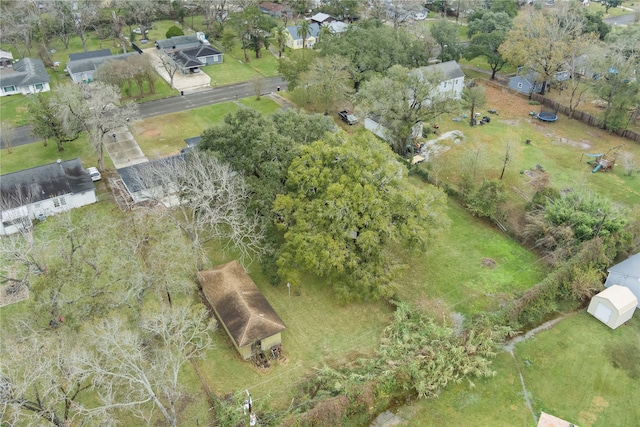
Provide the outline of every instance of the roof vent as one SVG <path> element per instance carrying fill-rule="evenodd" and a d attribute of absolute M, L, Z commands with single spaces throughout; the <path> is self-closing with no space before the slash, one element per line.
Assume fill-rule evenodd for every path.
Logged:
<path fill-rule="evenodd" d="M 61 159 L 57 159 L 57 163 L 60 164 L 61 164 Z"/>

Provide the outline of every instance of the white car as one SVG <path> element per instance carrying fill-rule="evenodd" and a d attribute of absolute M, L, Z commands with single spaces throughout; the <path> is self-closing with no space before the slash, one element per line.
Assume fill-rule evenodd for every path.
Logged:
<path fill-rule="evenodd" d="M 141 28 L 138 27 L 133 30 L 133 33 L 140 35 L 142 34 L 142 32 Z M 147 34 L 149 30 L 147 30 L 149 29 L 145 30 L 145 34 Z"/>
<path fill-rule="evenodd" d="M 414 14 L 413 18 L 418 21 L 425 20 L 427 17 L 427 13 L 429 12 L 419 12 Z"/>
<path fill-rule="evenodd" d="M 98 169 L 94 167 L 89 167 L 87 170 L 88 173 L 91 178 L 93 182 L 101 180 L 101 175 Z"/>

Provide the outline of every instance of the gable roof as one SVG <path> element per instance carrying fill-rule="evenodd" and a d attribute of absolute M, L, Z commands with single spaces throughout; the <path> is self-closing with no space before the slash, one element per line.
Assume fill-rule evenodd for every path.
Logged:
<path fill-rule="evenodd" d="M 596 295 L 597 298 L 605 299 L 611 303 L 613 307 L 622 312 L 626 312 L 628 310 L 635 310 L 638 300 L 631 290 L 625 286 L 617 285 L 612 285 Z"/>
<path fill-rule="evenodd" d="M 179 48 L 184 45 L 190 45 L 196 43 L 201 43 L 197 35 L 192 34 L 190 35 L 176 36 L 166 39 L 156 41 L 155 45 L 161 49 L 172 49 Z"/>
<path fill-rule="evenodd" d="M 153 186 L 157 186 L 169 183 L 171 178 L 166 172 L 166 168 L 171 168 L 180 161 L 184 161 L 186 157 L 183 153 L 147 162 L 140 163 L 118 169 L 117 171 L 129 192 L 134 193 L 142 190 L 149 189 Z"/>
<path fill-rule="evenodd" d="M 284 5 L 274 3 L 269 1 L 264 1 L 266 2 L 262 2 L 258 5 L 261 12 L 266 13 L 270 12 L 273 13 L 280 13 L 283 11 L 287 11 L 290 9 Z"/>
<path fill-rule="evenodd" d="M 107 56 L 111 56 L 111 52 L 110 49 L 99 49 L 101 50 L 90 51 L 86 52 L 74 53 L 69 54 L 69 60 L 72 61 L 87 59 L 91 58 L 95 58 Z"/>
<path fill-rule="evenodd" d="M 214 309 L 225 326 L 231 337 L 239 348 L 274 335 L 286 329 L 285 325 L 241 265 L 235 260 L 208 270 L 198 272 L 198 278 L 205 296 Z"/>
<path fill-rule="evenodd" d="M 286 29 L 294 40 L 302 39 L 301 35 L 298 34 L 298 26 L 287 26 Z M 309 25 L 310 34 L 309 37 L 315 37 L 317 38 L 320 32 L 320 28 L 319 24 L 314 22 Z"/>
<path fill-rule="evenodd" d="M 464 72 L 461 69 L 456 61 L 448 61 L 446 62 L 440 63 L 432 65 L 419 68 L 419 70 L 422 74 L 429 73 L 437 73 L 443 76 L 443 81 L 448 80 L 459 78 L 464 78 L 465 76 Z"/>
<path fill-rule="evenodd" d="M 311 17 L 311 20 L 317 22 L 322 23 L 328 19 L 332 18 L 331 17 L 330 15 L 325 13 L 320 12 L 318 13 L 317 13 Z"/>
<path fill-rule="evenodd" d="M 624 261 L 609 268 L 607 272 L 612 272 L 622 274 L 626 276 L 636 277 L 640 279 L 640 253 L 636 253 L 638 254 L 633 255 Z"/>
<path fill-rule="evenodd" d="M 96 189 L 89 175 L 84 168 L 79 158 L 53 163 L 3 175 L 0 180 L 0 198 L 3 208 L 9 209 L 63 195 L 79 193 Z"/>
<path fill-rule="evenodd" d="M 67 69 L 70 74 L 75 74 L 84 72 L 95 71 L 99 66 L 108 61 L 115 60 L 126 60 L 128 57 L 141 54 L 137 52 L 129 52 L 122 54 L 105 56 L 91 57 L 77 60 L 73 60 L 67 63 Z"/>
<path fill-rule="evenodd" d="M 180 64 L 186 68 L 196 67 L 206 65 L 199 61 L 198 58 L 217 55 L 221 55 L 222 53 L 209 45 L 203 45 L 194 47 L 172 50 L 167 52 L 172 56 L 173 60 Z"/>
<path fill-rule="evenodd" d="M 44 64 L 40 59 L 24 58 L 14 63 L 12 68 L 0 70 L 0 86 L 4 87 L 9 86 L 14 86 L 18 87 L 44 83 L 48 83 L 50 78 L 46 71 Z"/>

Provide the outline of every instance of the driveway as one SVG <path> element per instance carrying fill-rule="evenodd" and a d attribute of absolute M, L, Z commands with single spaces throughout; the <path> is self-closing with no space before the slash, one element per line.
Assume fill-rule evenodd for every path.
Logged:
<path fill-rule="evenodd" d="M 118 128 L 112 135 L 106 135 L 105 149 L 111 158 L 115 168 L 118 169 L 136 164 L 147 162 L 148 160 L 142 151 L 131 133 L 127 127 Z"/>
<path fill-rule="evenodd" d="M 186 93 L 211 88 L 211 80 L 210 76 L 203 72 L 192 74 L 183 75 L 180 71 L 176 71 L 173 81 L 175 89 L 182 91 Z M 170 83 L 170 78 L 168 73 L 163 66 L 160 57 L 160 51 L 154 47 L 152 48 L 143 49 L 144 54 L 148 54 L 152 60 L 156 70 L 164 80 Z"/>

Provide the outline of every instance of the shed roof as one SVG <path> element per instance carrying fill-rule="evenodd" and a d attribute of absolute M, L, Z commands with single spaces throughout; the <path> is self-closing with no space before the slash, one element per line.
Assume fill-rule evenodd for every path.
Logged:
<path fill-rule="evenodd" d="M 12 68 L 4 69 L 0 70 L 0 86 L 4 87 L 9 86 L 14 86 L 18 87 L 44 83 L 48 83 L 50 79 L 42 61 L 38 59 L 28 58 L 24 58 L 14 63 Z"/>
<path fill-rule="evenodd" d="M 456 61 L 449 61 L 445 62 L 432 65 L 419 68 L 419 69 L 422 74 L 427 73 L 437 73 L 441 74 L 444 80 L 448 80 L 465 77 L 464 73 Z"/>
<path fill-rule="evenodd" d="M 244 269 L 236 260 L 198 273 L 198 279 L 202 287 L 204 295 L 215 310 L 238 347 L 243 347 L 276 334 L 284 330 L 286 326 Z"/>
<path fill-rule="evenodd" d="M 616 285 L 612 285 L 596 295 L 595 297 L 606 299 L 620 312 L 625 312 L 628 310 L 634 310 L 638 302 L 638 300 L 631 290 L 624 286 Z"/>
<path fill-rule="evenodd" d="M 4 209 L 14 208 L 58 196 L 83 192 L 96 189 L 89 175 L 84 168 L 79 158 L 53 163 L 3 175 L 0 180 L 0 200 Z"/>
<path fill-rule="evenodd" d="M 9 59 L 13 60 L 13 56 L 11 52 L 2 50 L 0 48 L 0 59 L 5 58 L 5 59 Z"/>
<path fill-rule="evenodd" d="M 640 253 L 636 253 L 638 254 L 633 255 L 624 261 L 609 268 L 607 271 L 622 274 L 628 276 L 635 277 L 640 279 Z"/>

